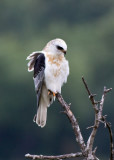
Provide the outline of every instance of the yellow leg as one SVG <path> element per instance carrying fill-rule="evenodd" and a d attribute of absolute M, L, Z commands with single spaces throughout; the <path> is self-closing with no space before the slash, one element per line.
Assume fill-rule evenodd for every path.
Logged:
<path fill-rule="evenodd" d="M 48 91 L 48 95 L 49 95 L 53 94 L 54 98 L 56 96 L 57 92 L 55 93 L 49 90 Z"/>
<path fill-rule="evenodd" d="M 57 94 L 53 92 L 53 96 L 55 97 L 56 95 Z"/>

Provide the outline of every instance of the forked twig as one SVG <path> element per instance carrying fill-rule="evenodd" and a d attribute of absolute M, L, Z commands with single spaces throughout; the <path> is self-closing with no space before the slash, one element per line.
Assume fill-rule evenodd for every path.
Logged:
<path fill-rule="evenodd" d="M 60 103 L 64 109 L 63 113 L 65 113 L 70 121 L 76 137 L 76 141 L 77 141 L 80 147 L 81 151 L 81 152 L 74 153 L 61 155 L 55 156 L 50 156 L 38 155 L 34 155 L 26 154 L 25 156 L 26 158 L 37 159 L 51 159 L 49 160 L 56 159 L 58 160 L 63 159 L 70 158 L 83 157 L 85 156 L 86 158 L 86 146 L 84 140 L 82 136 L 78 122 L 74 115 L 70 109 L 70 105 L 67 104 L 64 100 L 61 94 L 59 93 L 57 93 L 56 96 L 57 99 Z"/>
<path fill-rule="evenodd" d="M 95 137 L 96 133 L 100 123 L 102 120 L 105 121 L 106 127 L 108 128 L 110 137 L 110 147 L 111 149 L 110 160 L 114 160 L 113 157 L 114 159 L 114 152 L 113 145 L 112 132 L 111 127 L 107 121 L 106 123 L 106 118 L 105 120 L 103 114 L 102 116 L 104 102 L 106 94 L 112 90 L 112 88 L 106 89 L 106 87 L 104 87 L 104 89 L 102 97 L 100 102 L 96 102 L 94 99 L 94 96 L 92 96 L 97 94 L 91 94 L 91 93 L 85 80 L 83 76 L 82 79 L 82 80 L 88 93 L 89 97 L 90 101 L 91 100 L 95 113 L 95 118 L 94 125 L 91 127 L 93 128 L 91 133 L 87 142 L 87 149 L 90 154 L 91 154 L 92 150 Z"/>
<path fill-rule="evenodd" d="M 83 76 L 82 79 L 82 80 L 89 96 L 89 98 L 93 106 L 93 108 L 95 112 L 95 118 L 94 125 L 91 127 L 92 129 L 91 133 L 88 139 L 87 144 L 85 144 L 83 137 L 81 133 L 80 128 L 78 122 L 76 118 L 72 112 L 70 108 L 70 105 L 65 102 L 61 94 L 59 93 L 56 94 L 56 97 L 59 102 L 62 106 L 64 110 L 63 113 L 65 113 L 70 121 L 76 137 L 76 141 L 77 141 L 80 147 L 81 151 L 81 152 L 66 154 L 54 156 L 36 155 L 34 155 L 26 154 L 25 157 L 28 158 L 35 160 L 38 159 L 42 160 L 43 159 L 54 160 L 59 160 L 71 158 L 82 157 L 85 159 L 83 160 L 99 160 L 95 155 L 95 154 L 97 147 L 93 150 L 93 145 L 96 133 L 99 126 L 100 122 L 104 122 L 109 131 L 110 139 L 110 149 L 111 151 L 110 160 L 114 160 L 114 155 L 112 131 L 111 128 L 110 123 L 106 122 L 106 120 L 105 116 L 102 115 L 103 108 L 105 97 L 108 92 L 112 90 L 112 88 L 108 89 L 107 90 L 105 86 L 104 89 L 103 94 L 101 100 L 102 101 L 95 101 L 94 96 L 95 98 L 96 94 L 92 94 Z"/>

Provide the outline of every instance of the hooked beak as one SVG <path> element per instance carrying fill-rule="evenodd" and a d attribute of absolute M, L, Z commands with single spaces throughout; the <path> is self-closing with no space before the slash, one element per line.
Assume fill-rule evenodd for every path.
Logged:
<path fill-rule="evenodd" d="M 64 50 L 61 51 L 66 55 L 66 51 Z"/>

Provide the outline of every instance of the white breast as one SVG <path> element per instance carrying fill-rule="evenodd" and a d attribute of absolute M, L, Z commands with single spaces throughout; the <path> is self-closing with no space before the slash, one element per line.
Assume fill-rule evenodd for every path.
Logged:
<path fill-rule="evenodd" d="M 64 82 L 65 83 L 67 82 L 67 78 L 69 74 L 69 66 L 68 61 L 63 57 L 62 59 L 58 58 L 60 59 L 57 59 L 46 57 L 46 61 L 45 76 L 45 81 L 47 88 L 48 89 L 55 93 L 57 92 L 61 93 L 61 88 Z"/>

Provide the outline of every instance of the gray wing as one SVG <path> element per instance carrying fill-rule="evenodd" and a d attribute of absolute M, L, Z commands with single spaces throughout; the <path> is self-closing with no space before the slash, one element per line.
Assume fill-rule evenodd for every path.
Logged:
<path fill-rule="evenodd" d="M 41 53 L 36 59 L 34 66 L 34 78 L 33 76 L 34 81 L 35 89 L 37 96 L 37 106 L 39 106 L 39 102 L 41 94 L 42 87 L 44 79 L 45 64 L 45 58 L 44 54 Z"/>

